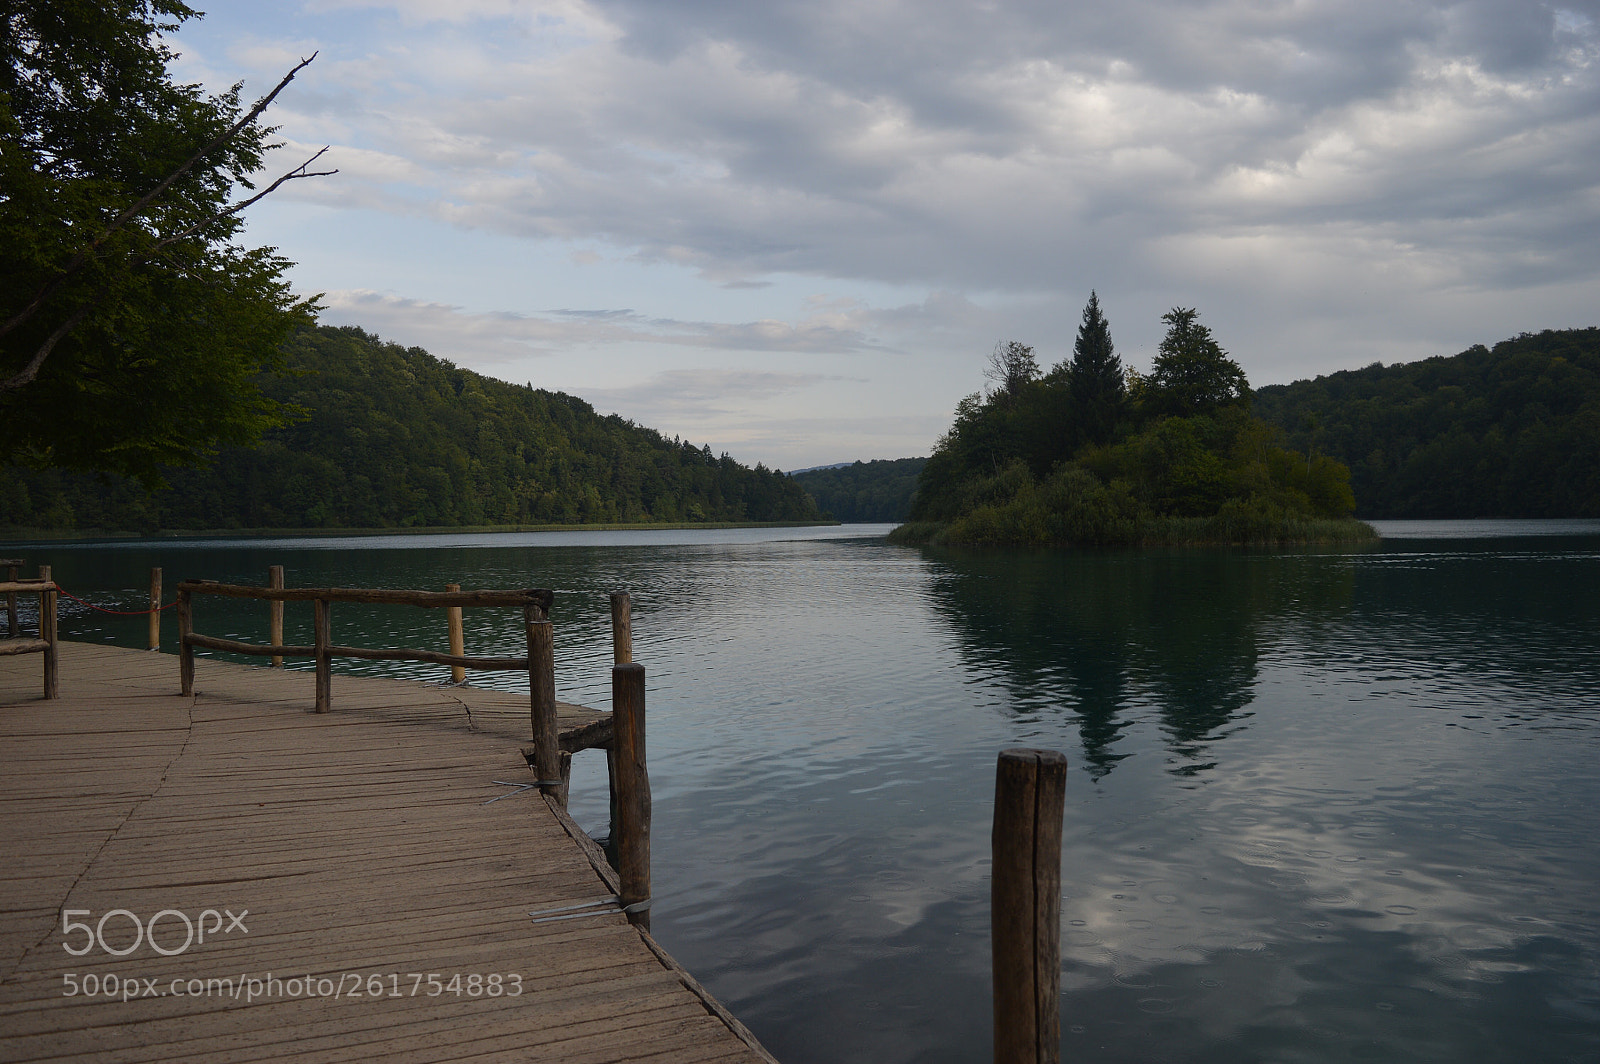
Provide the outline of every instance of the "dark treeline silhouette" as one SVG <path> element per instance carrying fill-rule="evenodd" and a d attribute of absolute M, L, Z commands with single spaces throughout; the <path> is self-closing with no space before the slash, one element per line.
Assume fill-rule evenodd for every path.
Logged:
<path fill-rule="evenodd" d="M 0 523 L 19 528 L 120 530 L 278 528 L 373 528 L 554 523 L 810 521 L 821 517 L 811 498 L 790 478 L 759 464 L 753 468 L 613 415 L 601 416 L 579 397 L 491 379 L 414 348 L 384 342 L 357 327 L 316 327 L 298 334 L 286 347 L 289 375 L 264 381 L 263 392 L 302 411 L 300 421 L 268 432 L 258 447 L 224 449 L 208 468 L 165 468 L 167 487 L 148 494 L 133 480 L 14 468 L 0 471 Z"/>
<path fill-rule="evenodd" d="M 839 521 L 847 523 L 875 523 L 904 521 L 908 515 L 920 472 L 926 463 L 927 458 L 906 458 L 895 460 L 858 461 L 848 466 L 809 470 L 791 475 L 816 501 L 819 508 Z"/>
<path fill-rule="evenodd" d="M 1374 365 L 1257 391 L 1254 408 L 1261 417 L 1285 430 L 1293 447 L 1337 458 L 1349 466 L 1359 515 L 1376 518 L 1432 518 L 1600 516 L 1600 327 L 1520 335 L 1487 348 L 1479 344 L 1457 355 L 1392 366 Z"/>

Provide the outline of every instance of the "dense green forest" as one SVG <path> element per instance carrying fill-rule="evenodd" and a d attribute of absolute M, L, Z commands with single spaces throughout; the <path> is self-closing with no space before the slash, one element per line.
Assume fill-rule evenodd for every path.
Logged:
<path fill-rule="evenodd" d="M 926 458 L 907 458 L 895 460 L 858 461 L 850 465 L 812 470 L 791 474 L 791 479 L 802 485 L 816 501 L 820 509 L 839 521 L 849 523 L 903 522 L 909 515 L 912 497 Z"/>
<path fill-rule="evenodd" d="M 292 337 L 286 348 L 288 375 L 263 381 L 263 393 L 299 409 L 299 421 L 268 432 L 257 447 L 225 449 L 205 468 L 165 468 L 167 487 L 150 494 L 132 480 L 51 470 L 0 470 L 0 523 L 15 528 L 140 531 L 260 528 L 371 528 L 517 524 L 812 521 L 820 519 L 819 509 L 799 484 L 775 470 L 747 466 L 613 415 L 602 417 L 578 397 L 486 378 L 419 349 L 384 342 L 358 328 L 315 327 Z"/>
<path fill-rule="evenodd" d="M 1250 388 L 1242 370 L 1219 345 L 1193 309 L 1176 308 L 1163 317 L 1169 328 L 1148 376 L 1123 370 L 1096 297 L 1091 295 L 1071 358 L 1044 374 L 1033 359 L 1031 347 L 1014 341 L 997 346 L 989 364 L 992 391 L 967 397 L 921 473 L 910 521 L 891 536 L 899 542 L 1064 545 L 1306 542 L 1371 538 L 1370 528 L 1347 518 L 1354 506 L 1347 468 L 1326 454 L 1296 453 L 1280 445 L 1281 432 L 1250 413 Z"/>
<path fill-rule="evenodd" d="M 1292 446 L 1337 458 L 1350 466 L 1358 513 L 1373 518 L 1435 518 L 1600 516 L 1600 328 L 1525 333 L 1489 348 L 1477 345 L 1459 354 L 1386 367 L 1380 364 L 1257 391 L 1253 408 L 1264 419 L 1284 429 Z"/>

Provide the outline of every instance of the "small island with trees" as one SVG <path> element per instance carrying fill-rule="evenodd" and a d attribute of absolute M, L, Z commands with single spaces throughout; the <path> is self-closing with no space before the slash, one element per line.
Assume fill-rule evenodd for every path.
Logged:
<path fill-rule="evenodd" d="M 1177 307 L 1162 317 L 1169 327 L 1148 375 L 1122 367 L 1096 294 L 1090 293 L 1071 359 L 1043 373 L 1028 346 L 1012 340 L 998 345 L 989 362 L 990 391 L 962 399 L 953 426 L 939 441 L 921 473 L 909 520 L 890 539 L 905 544 L 1080 546 L 1363 542 L 1377 538 L 1372 528 L 1350 517 L 1355 507 L 1348 467 L 1328 456 L 1291 451 L 1281 444 L 1281 431 L 1250 414 L 1251 391 L 1242 368 L 1226 354 L 1194 309 Z"/>

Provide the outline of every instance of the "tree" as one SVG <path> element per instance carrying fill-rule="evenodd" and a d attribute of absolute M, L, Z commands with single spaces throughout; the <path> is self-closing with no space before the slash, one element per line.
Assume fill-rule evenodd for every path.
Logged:
<path fill-rule="evenodd" d="M 997 343 L 989 358 L 984 377 L 996 384 L 995 394 L 1003 397 L 1008 402 L 1016 400 L 1026 385 L 1040 376 L 1040 369 L 1033 356 L 1033 348 L 1018 341 L 1012 340 Z"/>
<path fill-rule="evenodd" d="M 1250 390 L 1245 373 L 1214 340 L 1208 327 L 1199 324 L 1197 310 L 1177 307 L 1162 316 L 1169 328 L 1160 345 L 1151 373 L 1144 381 L 1144 390 L 1157 413 L 1187 416 L 1212 412 L 1224 406 L 1249 404 Z"/>
<path fill-rule="evenodd" d="M 166 68 L 174 54 L 159 38 L 198 14 L 177 0 L 53 0 L 49 3 L 6 4 L 0 21 L 0 278 L 0 461 L 127 474 L 154 486 L 163 464 L 196 464 L 221 445 L 250 443 L 284 414 L 258 390 L 258 377 L 281 366 L 280 343 L 314 318 L 315 302 L 294 297 L 282 275 L 290 264 L 271 250 L 236 245 L 241 209 L 289 180 L 313 175 L 304 164 L 252 197 L 230 204 L 235 185 L 251 191 L 271 132 L 255 121 L 307 60 L 248 112 L 240 113 L 239 86 L 217 97 L 172 81 Z"/>
<path fill-rule="evenodd" d="M 1091 444 L 1104 444 L 1111 439 L 1126 399 L 1123 367 L 1112 342 L 1108 324 L 1101 311 L 1096 292 L 1092 290 L 1090 299 L 1084 310 L 1068 372 L 1069 387 L 1080 433 Z"/>

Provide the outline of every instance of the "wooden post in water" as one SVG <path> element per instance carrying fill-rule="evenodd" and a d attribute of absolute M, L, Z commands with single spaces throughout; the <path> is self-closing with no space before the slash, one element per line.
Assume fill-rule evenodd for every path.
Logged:
<path fill-rule="evenodd" d="M 553 632 L 551 622 L 538 616 L 544 612 L 536 606 L 529 606 L 524 609 L 528 659 L 532 731 L 535 749 L 534 768 L 542 793 L 554 795 L 561 800 L 561 769 L 554 678 Z"/>
<path fill-rule="evenodd" d="M 6 604 L 9 622 L 9 636 L 13 638 L 19 637 L 20 632 L 15 592 L 8 592 L 6 596 Z M 6 562 L 9 582 L 17 582 L 19 578 L 19 572 L 24 559 L 8 559 Z"/>
<path fill-rule="evenodd" d="M 150 612 L 148 616 L 148 650 L 159 651 L 160 645 L 162 582 L 163 570 L 158 567 L 152 567 L 150 578 Z"/>
<path fill-rule="evenodd" d="M 39 618 L 40 636 L 48 645 L 43 654 L 43 698 L 48 699 L 59 699 L 59 681 L 57 635 L 57 590 L 53 582 L 51 566 L 40 566 L 39 577 L 46 587 L 41 591 Z"/>
<path fill-rule="evenodd" d="M 448 626 L 450 654 L 454 656 L 464 656 L 464 634 L 463 611 L 459 606 L 446 607 Z M 466 669 L 461 666 L 451 666 L 452 683 L 461 684 L 466 680 Z M 446 584 L 446 591 L 457 592 L 461 590 L 461 585 L 457 583 Z"/>
<path fill-rule="evenodd" d="M 645 690 L 645 670 L 641 664 L 614 665 L 612 676 L 612 698 L 614 739 L 613 786 L 616 813 L 612 827 L 621 883 L 620 901 L 625 910 L 638 906 L 627 914 L 631 922 L 648 930 L 650 926 L 651 873 L 650 856 L 651 798 L 646 759 Z"/>
<path fill-rule="evenodd" d="M 269 601 L 269 643 L 273 646 L 282 646 L 284 629 L 284 602 L 280 600 Z M 284 567 L 280 565 L 269 566 L 268 587 L 279 591 L 284 588 Z M 282 668 L 284 658 L 280 655 L 272 655 L 270 661 L 271 667 Z"/>
<path fill-rule="evenodd" d="M 186 696 L 193 694 L 194 666 L 193 647 L 189 640 L 193 632 L 191 593 L 180 585 L 175 608 L 179 630 L 180 686 L 181 693 Z"/>
<path fill-rule="evenodd" d="M 610 594 L 614 656 L 614 664 L 632 664 L 631 599 L 631 595 L 625 591 L 617 591 Z"/>
<path fill-rule="evenodd" d="M 624 591 L 617 591 L 610 594 L 614 659 L 614 665 L 632 664 L 631 594 Z M 614 743 L 605 748 L 608 780 L 610 787 L 610 823 L 612 827 L 607 846 L 608 857 L 614 865 L 618 864 L 616 825 L 619 820 L 617 799 L 616 768 L 617 763 L 616 748 Z"/>
<path fill-rule="evenodd" d="M 331 707 L 331 655 L 329 651 L 331 644 L 331 601 L 318 597 L 314 602 L 315 705 L 315 713 L 327 713 Z"/>
<path fill-rule="evenodd" d="M 1060 1011 L 1060 924 L 1061 840 L 1066 767 L 1065 755 L 1051 750 L 1006 749 L 998 757 L 992 841 L 991 922 L 994 998 L 994 1064 L 1059 1064 L 1061 1048 Z"/>

